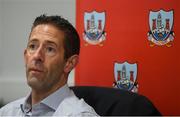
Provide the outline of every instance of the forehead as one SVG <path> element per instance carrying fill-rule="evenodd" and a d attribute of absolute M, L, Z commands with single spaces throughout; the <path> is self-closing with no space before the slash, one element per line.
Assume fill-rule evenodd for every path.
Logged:
<path fill-rule="evenodd" d="M 29 41 L 36 39 L 36 40 L 43 41 L 52 41 L 57 43 L 62 42 L 63 42 L 64 38 L 64 32 L 60 30 L 54 26 L 49 24 L 40 24 L 42 25 L 38 25 L 32 29 L 32 33 L 31 31 Z"/>

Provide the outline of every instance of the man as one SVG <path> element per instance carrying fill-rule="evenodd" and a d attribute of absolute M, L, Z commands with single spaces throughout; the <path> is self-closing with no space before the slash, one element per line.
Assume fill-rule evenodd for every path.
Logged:
<path fill-rule="evenodd" d="M 79 57 L 80 43 L 79 35 L 73 26 L 66 20 L 59 16 L 50 16 L 42 15 L 37 17 L 34 22 L 30 33 L 28 42 L 27 47 L 24 52 L 24 57 L 26 66 L 26 70 L 27 82 L 31 89 L 31 93 L 26 97 L 10 103 L 0 109 L 0 116 L 61 116 L 95 116 L 97 115 L 93 108 L 86 104 L 83 99 L 78 99 L 70 89 L 68 88 L 67 83 L 68 76 L 71 70 L 77 65 Z"/>

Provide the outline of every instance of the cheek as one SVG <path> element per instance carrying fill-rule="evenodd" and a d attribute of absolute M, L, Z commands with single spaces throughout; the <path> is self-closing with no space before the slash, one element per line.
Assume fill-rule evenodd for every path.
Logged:
<path fill-rule="evenodd" d="M 26 65 L 30 62 L 31 58 L 31 57 L 27 52 L 24 57 L 24 60 Z"/>
<path fill-rule="evenodd" d="M 65 64 L 62 59 L 55 59 L 53 60 L 48 62 L 47 66 L 48 64 L 48 66 L 45 67 L 49 69 L 49 71 L 54 72 L 62 72 L 64 69 L 64 64 Z"/>
<path fill-rule="evenodd" d="M 26 50 L 24 53 L 24 61 L 26 65 L 28 60 L 27 52 Z"/>

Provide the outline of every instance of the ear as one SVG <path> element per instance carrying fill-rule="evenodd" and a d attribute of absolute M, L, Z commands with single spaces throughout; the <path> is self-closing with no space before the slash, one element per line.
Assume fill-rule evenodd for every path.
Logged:
<path fill-rule="evenodd" d="M 79 56 L 78 55 L 74 55 L 69 58 L 68 59 L 64 67 L 64 71 L 65 73 L 69 73 L 77 64 L 79 61 Z"/>
<path fill-rule="evenodd" d="M 26 64 L 27 58 L 27 49 L 25 49 L 24 52 L 24 60 Z"/>

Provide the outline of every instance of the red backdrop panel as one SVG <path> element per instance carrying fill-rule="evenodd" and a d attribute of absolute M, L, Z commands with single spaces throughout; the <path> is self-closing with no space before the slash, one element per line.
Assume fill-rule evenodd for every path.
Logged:
<path fill-rule="evenodd" d="M 81 46 L 80 61 L 75 71 L 75 81 L 76 85 L 87 85 L 112 87 L 113 81 L 115 80 L 114 75 L 114 63 L 119 62 L 121 63 L 127 61 L 130 63 L 138 63 L 137 78 L 139 86 L 139 93 L 147 96 L 164 115 L 180 115 L 180 90 L 179 86 L 180 80 L 180 55 L 178 51 L 180 51 L 180 2 L 177 0 L 171 1 L 157 0 L 159 1 L 145 0 L 140 0 L 136 1 L 128 0 L 112 0 L 114 1 L 106 0 L 77 0 L 76 26 L 80 35 L 81 41 Z M 149 30 L 149 14 L 150 10 L 157 11 L 161 9 L 167 10 L 174 10 L 174 21 L 173 30 L 175 34 L 173 42 L 171 47 L 163 46 L 157 46 L 151 47 L 149 42 L 147 38 L 147 34 Z M 105 24 L 106 40 L 104 41 L 102 46 L 98 45 L 87 45 L 83 38 L 84 24 L 84 13 L 95 11 L 100 12 L 106 12 L 105 20 Z"/>

